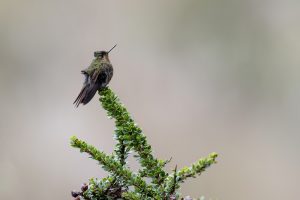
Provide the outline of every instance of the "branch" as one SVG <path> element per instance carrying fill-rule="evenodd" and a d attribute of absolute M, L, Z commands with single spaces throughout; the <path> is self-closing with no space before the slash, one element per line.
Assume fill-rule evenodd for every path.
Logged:
<path fill-rule="evenodd" d="M 199 175 L 207 169 L 207 168 L 216 163 L 217 153 L 212 153 L 206 158 L 201 159 L 194 163 L 193 163 L 191 167 L 185 167 L 178 171 L 177 175 L 178 177 L 178 182 L 185 182 L 183 181 L 190 177 L 194 177 L 197 175 Z"/>
<path fill-rule="evenodd" d="M 165 192 L 165 196 L 168 197 L 174 195 L 176 196 L 175 192 L 179 187 L 179 183 L 180 183 L 184 182 L 187 178 L 192 177 L 196 177 L 194 176 L 199 175 L 203 172 L 211 165 L 215 163 L 216 163 L 216 159 L 217 155 L 216 153 L 212 153 L 206 158 L 201 159 L 194 163 L 193 163 L 191 167 L 185 167 L 180 170 L 177 173 L 177 165 L 173 173 L 168 176 L 165 180 L 164 184 Z"/>
<path fill-rule="evenodd" d="M 142 134 L 142 129 L 136 125 L 127 110 L 120 102 L 118 97 L 108 88 L 104 88 L 103 90 L 99 91 L 100 101 L 103 107 L 107 112 L 108 116 L 114 118 L 116 126 L 115 134 L 118 141 L 117 147 L 115 151 L 118 158 L 120 160 L 127 157 L 128 152 L 132 149 L 137 152 L 140 159 L 138 159 L 141 165 L 146 170 L 143 170 L 145 175 L 152 178 L 152 183 L 158 183 L 166 177 L 167 173 L 163 169 L 161 162 L 152 155 L 152 151 L 151 147 L 147 142 L 145 135 Z M 126 146 L 125 154 L 120 153 L 121 148 L 121 144 L 125 144 Z"/>
<path fill-rule="evenodd" d="M 80 149 L 80 152 L 84 152 L 89 154 L 93 159 L 97 160 L 104 169 L 112 174 L 114 174 L 125 181 L 128 185 L 136 186 L 135 187 L 137 192 L 140 192 L 145 193 L 149 196 L 155 196 L 155 194 L 153 190 L 150 186 L 147 186 L 146 182 L 140 177 L 134 174 L 129 170 L 120 164 L 120 162 L 116 161 L 113 156 L 109 156 L 107 155 L 103 152 L 98 150 L 94 147 L 91 145 L 89 145 L 85 142 L 78 139 L 77 137 L 73 136 L 71 139 L 71 146 L 75 147 Z"/>

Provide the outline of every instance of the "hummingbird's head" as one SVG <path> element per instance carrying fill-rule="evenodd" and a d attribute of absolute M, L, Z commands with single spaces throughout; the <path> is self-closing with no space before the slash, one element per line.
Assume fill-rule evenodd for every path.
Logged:
<path fill-rule="evenodd" d="M 108 55 L 108 52 L 104 51 L 95 51 L 94 53 L 94 57 L 95 57 L 98 58 L 96 57 L 102 58 L 106 55 Z"/>
<path fill-rule="evenodd" d="M 107 57 L 108 57 L 108 55 L 112 49 L 113 49 L 117 46 L 116 45 L 113 47 L 108 51 L 95 51 L 94 53 L 94 57 L 102 59 L 102 58 Z"/>

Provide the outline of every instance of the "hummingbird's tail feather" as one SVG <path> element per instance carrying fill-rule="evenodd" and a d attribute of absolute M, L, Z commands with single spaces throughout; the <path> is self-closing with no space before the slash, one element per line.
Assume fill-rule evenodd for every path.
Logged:
<path fill-rule="evenodd" d="M 86 86 L 84 86 L 81 90 L 79 94 L 73 103 L 73 105 L 74 103 L 77 108 L 81 102 L 84 95 L 85 90 Z"/>
<path fill-rule="evenodd" d="M 78 96 L 75 100 L 73 104 L 77 107 L 82 103 L 84 105 L 86 104 L 93 98 L 99 87 L 99 85 L 97 84 L 88 84 L 84 86 L 80 92 Z"/>

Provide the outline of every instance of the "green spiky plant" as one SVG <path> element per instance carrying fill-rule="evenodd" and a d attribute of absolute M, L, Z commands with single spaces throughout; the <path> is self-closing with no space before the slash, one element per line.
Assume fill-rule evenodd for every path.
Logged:
<path fill-rule="evenodd" d="M 177 165 L 172 173 L 168 173 L 164 168 L 166 164 L 171 160 L 161 160 L 154 157 L 152 153 L 152 148 L 148 143 L 146 137 L 142 132 L 141 128 L 137 126 L 125 107 L 120 103 L 119 99 L 110 88 L 106 88 L 98 92 L 100 96 L 100 100 L 102 107 L 106 110 L 109 117 L 115 119 L 115 125 L 116 127 L 114 135 L 117 142 L 112 155 L 108 155 L 74 136 L 71 139 L 71 146 L 78 148 L 82 152 L 89 154 L 91 158 L 99 162 L 105 171 L 109 172 L 109 176 L 102 179 L 91 178 L 88 184 L 84 184 L 81 188 L 81 192 L 72 191 L 72 195 L 75 199 L 96 200 L 110 200 L 117 199 L 140 200 L 175 200 L 180 199 L 179 194 L 180 183 L 183 183 L 188 177 L 195 177 L 205 171 L 210 166 L 216 162 L 217 153 L 211 153 L 208 157 L 200 159 L 189 167 L 185 167 L 177 171 Z M 136 174 L 126 165 L 126 160 L 130 151 L 136 152 L 135 157 L 140 164 L 140 168 Z"/>

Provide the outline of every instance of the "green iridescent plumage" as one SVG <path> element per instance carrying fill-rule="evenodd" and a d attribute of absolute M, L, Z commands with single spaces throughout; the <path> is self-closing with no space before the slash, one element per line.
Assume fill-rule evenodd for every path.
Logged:
<path fill-rule="evenodd" d="M 84 76 L 85 76 L 85 80 L 82 88 L 78 96 L 74 102 L 74 104 L 78 107 L 81 103 L 84 105 L 88 103 L 93 97 L 98 89 L 99 90 L 100 90 L 106 87 L 110 81 L 113 75 L 113 68 L 110 62 L 108 55 L 109 52 L 104 51 L 94 52 L 95 57 L 96 57 L 92 62 L 89 67 L 81 71 Z"/>
<path fill-rule="evenodd" d="M 98 57 L 94 59 L 93 59 L 92 63 L 89 66 L 89 67 L 84 70 L 83 71 L 87 73 L 87 74 L 91 76 L 94 72 L 96 72 L 101 71 L 101 70 L 105 65 L 110 64 L 109 62 L 105 61 L 102 59 Z"/>

